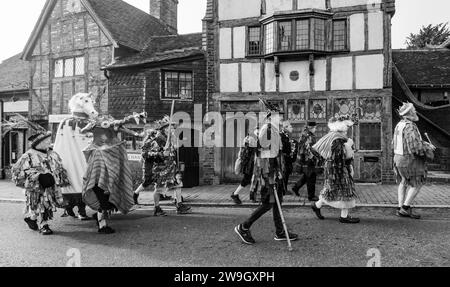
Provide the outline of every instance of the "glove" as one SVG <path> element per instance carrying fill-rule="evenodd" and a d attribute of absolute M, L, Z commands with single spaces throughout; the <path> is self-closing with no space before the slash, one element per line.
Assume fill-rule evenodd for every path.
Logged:
<path fill-rule="evenodd" d="M 38 180 L 40 184 L 44 189 L 52 187 L 56 184 L 56 182 L 52 174 L 46 173 L 48 174 L 40 174 Z"/>

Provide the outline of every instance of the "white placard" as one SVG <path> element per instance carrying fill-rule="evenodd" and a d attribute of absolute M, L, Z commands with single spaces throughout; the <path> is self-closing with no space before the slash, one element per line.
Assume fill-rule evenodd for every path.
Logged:
<path fill-rule="evenodd" d="M 135 153 L 128 153 L 128 160 L 131 161 L 141 161 L 141 154 Z"/>
<path fill-rule="evenodd" d="M 69 114 L 65 114 L 63 115 L 49 115 L 49 123 L 59 123 L 63 121 L 63 120 L 71 117 L 71 115 Z"/>

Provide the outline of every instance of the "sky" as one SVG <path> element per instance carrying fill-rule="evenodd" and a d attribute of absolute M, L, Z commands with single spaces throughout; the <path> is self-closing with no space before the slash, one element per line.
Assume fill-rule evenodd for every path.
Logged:
<path fill-rule="evenodd" d="M 32 31 L 46 0 L 0 0 L 0 37 L 2 45 L 0 45 L 0 62 L 22 51 Z M 412 32 L 417 33 L 422 25 L 435 24 L 443 22 L 450 22 L 450 0 L 396 0 L 396 13 L 392 22 L 392 46 L 396 49 L 405 48 L 406 37 Z M 179 0 L 179 22 L 178 20 L 179 33 L 183 34 L 187 33 L 200 32 L 202 28 L 202 24 L 201 20 L 204 16 L 206 5 L 206 0 Z M 149 0 L 124 0 L 127 2 L 147 12 L 149 5 Z"/>

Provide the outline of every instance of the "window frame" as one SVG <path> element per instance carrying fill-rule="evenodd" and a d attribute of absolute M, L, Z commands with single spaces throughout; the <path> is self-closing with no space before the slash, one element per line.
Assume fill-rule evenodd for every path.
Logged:
<path fill-rule="evenodd" d="M 331 42 L 330 47 L 331 51 L 335 52 L 348 51 L 349 49 L 349 42 L 348 44 L 349 36 L 348 29 L 349 25 L 348 20 L 347 18 L 335 18 L 337 19 L 332 19 L 331 26 Z M 335 25 L 334 27 L 335 22 L 344 22 L 344 30 L 343 28 L 344 34 L 344 48 L 339 50 L 335 49 Z"/>
<path fill-rule="evenodd" d="M 264 48 L 265 48 L 263 44 L 264 42 L 264 26 L 262 25 L 256 25 L 252 26 L 247 26 L 246 33 L 246 53 L 247 57 L 257 57 L 263 55 L 264 55 Z M 251 54 L 250 51 L 250 30 L 255 28 L 259 28 L 259 53 L 257 54 Z"/>
<path fill-rule="evenodd" d="M 86 60 L 84 55 L 79 55 L 81 56 L 76 56 L 60 58 L 56 59 L 53 60 L 53 78 L 58 79 L 81 77 L 82 77 L 86 75 L 86 70 L 85 63 L 86 65 Z M 76 70 L 77 64 L 77 59 L 83 59 L 83 73 L 81 74 L 77 74 L 77 68 Z M 66 63 L 68 60 L 72 60 L 72 75 L 68 76 L 66 76 Z M 59 60 L 63 63 L 62 64 L 61 70 L 62 74 L 61 76 L 57 76 L 56 69 L 56 64 Z"/>
<path fill-rule="evenodd" d="M 165 70 L 161 70 L 160 75 L 161 76 L 160 83 L 160 100 L 165 101 L 170 101 L 177 100 L 175 101 L 193 102 L 195 99 L 195 87 L 194 72 L 191 70 L 178 70 L 169 69 Z M 178 87 L 178 98 L 170 98 L 165 95 L 167 95 L 166 86 L 166 73 L 176 73 L 177 75 Z M 181 90 L 180 74 L 190 74 L 191 76 L 191 98 L 189 99 L 182 99 L 180 95 L 182 88 Z"/>

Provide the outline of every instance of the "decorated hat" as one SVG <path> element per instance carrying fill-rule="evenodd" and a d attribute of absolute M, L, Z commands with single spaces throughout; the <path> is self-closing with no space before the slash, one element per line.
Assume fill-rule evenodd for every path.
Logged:
<path fill-rule="evenodd" d="M 267 115 L 267 117 L 269 117 L 273 114 L 278 113 L 278 114 L 282 114 L 284 113 L 280 108 L 279 106 L 269 102 L 268 101 L 263 99 L 259 99 L 262 104 L 263 104 L 265 109 L 266 109 Z"/>
<path fill-rule="evenodd" d="M 412 109 L 413 111 L 414 105 L 411 103 L 403 103 L 403 104 L 398 111 L 398 112 L 400 116 L 404 116 L 408 114 Z"/>
<path fill-rule="evenodd" d="M 53 135 L 52 134 L 50 131 L 41 131 L 29 137 L 28 140 L 31 144 L 31 147 L 34 148 L 40 144 L 40 143 L 49 138 Z"/>
<path fill-rule="evenodd" d="M 171 125 L 175 126 L 176 124 L 175 122 L 171 121 L 170 117 L 166 115 L 163 119 L 160 120 L 155 122 L 155 129 L 157 130 L 161 130 Z"/>

